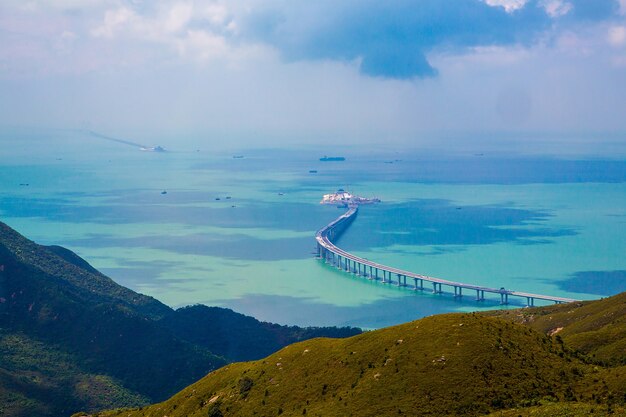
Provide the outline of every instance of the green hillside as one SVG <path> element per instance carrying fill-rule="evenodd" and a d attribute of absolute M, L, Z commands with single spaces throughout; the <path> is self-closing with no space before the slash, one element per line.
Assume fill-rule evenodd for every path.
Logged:
<path fill-rule="evenodd" d="M 481 415 L 519 407 L 524 409 L 512 415 L 577 415 L 592 408 L 609 412 L 620 409 L 626 399 L 626 367 L 606 368 L 584 362 L 560 340 L 549 337 L 523 325 L 476 314 L 449 314 L 425 318 L 417 321 L 340 340 L 316 339 L 291 345 L 261 361 L 232 364 L 213 372 L 165 402 L 141 409 L 106 412 L 97 416 L 255 416 L 295 415 L 331 416 L 375 416 L 412 415 L 416 416 Z"/>
<path fill-rule="evenodd" d="M 0 416 L 51 416 L 68 415 L 79 409 L 89 410 L 140 405 L 164 399 L 213 370 L 231 361 L 262 357 L 289 343 L 318 335 L 344 336 L 359 333 L 359 329 L 317 328 L 303 329 L 266 323 L 223 309 L 198 306 L 175 311 L 151 297 L 139 294 L 116 283 L 96 270 L 71 251 L 57 246 L 45 247 L 28 240 L 4 224 L 0 222 Z M 237 330 L 245 323 L 246 332 Z"/>
<path fill-rule="evenodd" d="M 499 311 L 490 312 L 486 314 L 503 318 L 527 325 L 543 333 L 560 337 L 570 347 L 588 355 L 590 359 L 600 364 L 613 365 L 626 364 L 626 292 L 598 301 L 564 304 L 547 307 Z"/>

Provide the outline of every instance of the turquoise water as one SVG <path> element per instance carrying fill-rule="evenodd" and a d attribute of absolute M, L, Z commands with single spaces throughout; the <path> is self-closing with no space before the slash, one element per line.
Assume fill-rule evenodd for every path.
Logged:
<path fill-rule="evenodd" d="M 0 162 L 0 219 L 36 242 L 67 246 L 121 284 L 154 297 L 174 307 L 197 303 L 229 307 L 263 320 L 300 325 L 352 325 L 374 328 L 403 322 L 435 313 L 500 308 L 495 298 L 478 304 L 469 296 L 459 300 L 447 294 L 435 295 L 387 286 L 345 274 L 313 258 L 315 230 L 342 213 L 338 208 L 318 205 L 322 195 L 343 186 L 358 195 L 379 197 L 383 203 L 364 207 L 337 245 L 368 259 L 441 278 L 496 287 L 589 300 L 626 290 L 626 163 L 621 160 L 568 160 L 522 156 L 448 155 L 421 152 L 339 149 L 346 162 L 319 162 L 319 157 L 330 152 L 310 148 L 283 150 L 243 149 L 174 149 L 166 153 L 141 152 L 132 147 L 100 140 L 80 132 L 5 132 L 0 136 L 4 149 Z"/>

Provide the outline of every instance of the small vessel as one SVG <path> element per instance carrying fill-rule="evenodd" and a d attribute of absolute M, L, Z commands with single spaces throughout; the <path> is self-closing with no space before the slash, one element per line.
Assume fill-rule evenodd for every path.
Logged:
<path fill-rule="evenodd" d="M 149 147 L 141 146 L 140 145 L 140 149 L 141 151 L 152 152 L 166 152 L 166 149 L 160 146 Z"/>
<path fill-rule="evenodd" d="M 227 196 L 225 197 L 227 200 L 231 199 L 231 196 Z"/>
<path fill-rule="evenodd" d="M 218 197 L 216 197 L 215 200 L 217 201 L 222 200 Z"/>
<path fill-rule="evenodd" d="M 242 155 L 233 155 L 233 159 L 242 159 L 245 157 Z"/>
<path fill-rule="evenodd" d="M 168 191 L 164 190 L 162 192 L 161 190 L 161 195 L 164 195 L 168 193 L 166 192 Z"/>
<path fill-rule="evenodd" d="M 278 194 L 279 196 L 283 196 L 285 194 L 283 192 L 279 192 Z"/>
<path fill-rule="evenodd" d="M 341 156 L 325 156 L 319 159 L 319 160 L 323 162 L 336 161 L 345 161 L 346 158 Z"/>
<path fill-rule="evenodd" d="M 309 173 L 316 173 L 319 171 L 315 170 L 309 170 Z"/>

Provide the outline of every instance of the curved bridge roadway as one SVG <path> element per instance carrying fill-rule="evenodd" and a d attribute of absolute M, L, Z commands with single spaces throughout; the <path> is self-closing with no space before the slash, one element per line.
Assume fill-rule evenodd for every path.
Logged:
<path fill-rule="evenodd" d="M 333 241 L 351 224 L 358 212 L 358 206 L 350 207 L 348 211 L 316 233 L 318 257 L 345 271 L 376 280 L 382 278 L 382 282 L 402 286 L 407 286 L 407 278 L 413 280 L 414 284 L 413 289 L 423 291 L 425 282 L 432 285 L 432 293 L 441 294 L 443 286 L 452 287 L 455 297 L 462 297 L 463 290 L 476 291 L 476 301 L 484 300 L 485 293 L 499 294 L 501 304 L 508 304 L 508 296 L 525 298 L 528 306 L 534 306 L 535 300 L 543 300 L 558 303 L 566 303 L 578 301 L 574 299 L 507 290 L 503 288 L 499 289 L 464 283 L 446 280 L 415 273 L 377 263 L 351 254 L 334 245 Z"/>

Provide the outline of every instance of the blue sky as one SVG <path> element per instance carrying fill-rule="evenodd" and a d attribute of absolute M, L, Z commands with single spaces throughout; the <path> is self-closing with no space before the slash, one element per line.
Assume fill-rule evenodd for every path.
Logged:
<path fill-rule="evenodd" d="M 626 134 L 626 0 L 424 0 L 402 1 L 344 0 L 340 1 L 252 0 L 181 1 L 105 0 L 4 0 L 0 5 L 0 126 L 75 128 L 86 126 L 109 133 L 138 139 L 156 134 L 168 137 L 193 137 L 209 143 L 225 136 L 247 144 L 322 143 L 392 143 L 416 145 L 457 144 L 477 138 L 500 147 L 552 138 L 558 141 L 582 143 L 589 148 L 600 142 L 624 145 Z"/>

